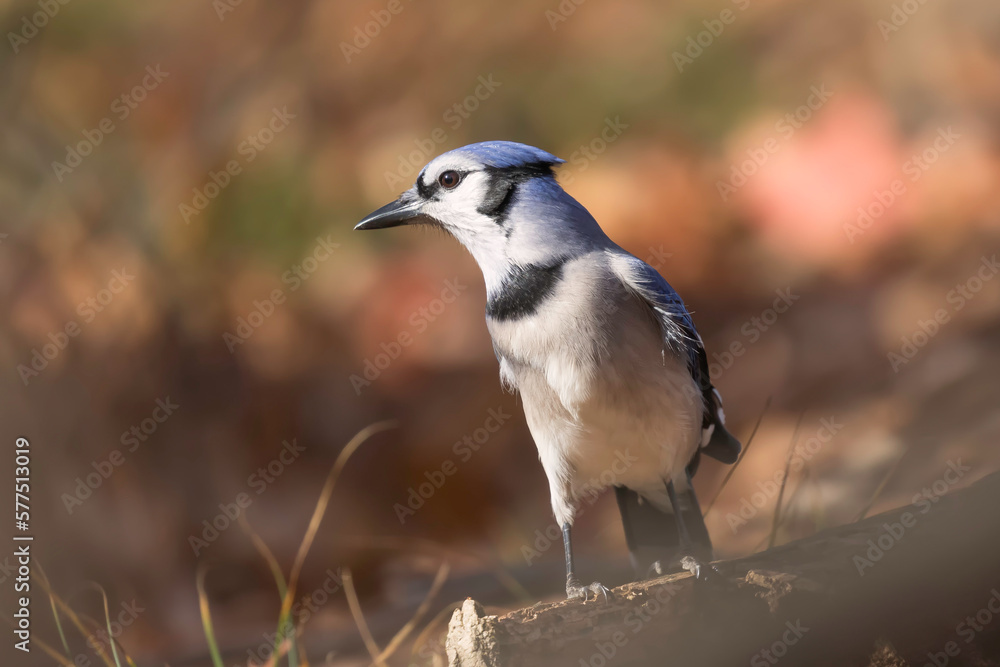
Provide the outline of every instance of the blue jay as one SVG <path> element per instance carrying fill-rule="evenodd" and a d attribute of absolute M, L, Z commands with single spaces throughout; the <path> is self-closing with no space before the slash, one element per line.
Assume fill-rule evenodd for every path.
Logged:
<path fill-rule="evenodd" d="M 681 299 L 656 270 L 612 242 L 588 211 L 560 187 L 552 169 L 565 161 L 537 148 L 513 142 L 497 141 L 471 144 L 436 157 L 423 168 L 412 188 L 362 220 L 354 229 L 366 230 L 425 223 L 443 228 L 468 249 L 482 270 L 487 291 L 486 319 L 505 387 L 520 393 L 527 422 L 550 486 L 552 509 L 564 537 L 568 598 L 608 597 L 602 584 L 581 585 L 572 566 L 571 527 L 583 496 L 614 486 L 633 566 L 639 574 L 680 566 L 701 578 L 705 561 L 711 560 L 713 548 L 690 482 L 702 453 L 729 464 L 736 461 L 742 445 L 726 431 L 720 396 L 711 384 L 705 348 Z"/>

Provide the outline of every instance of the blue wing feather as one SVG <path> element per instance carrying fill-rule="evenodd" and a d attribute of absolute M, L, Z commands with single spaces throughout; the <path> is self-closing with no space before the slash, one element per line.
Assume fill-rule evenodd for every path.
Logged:
<path fill-rule="evenodd" d="M 688 368 L 693 378 L 700 389 L 705 406 L 703 428 L 705 436 L 701 449 L 705 454 L 725 463 L 734 463 L 739 457 L 741 445 L 726 429 L 721 397 L 711 382 L 707 357 L 702 340 L 680 296 L 656 270 L 636 257 L 624 253 L 615 258 L 622 269 L 619 274 L 625 285 L 647 303 L 661 328 L 665 348 L 687 360 Z M 696 459 L 691 465 L 697 466 Z"/>

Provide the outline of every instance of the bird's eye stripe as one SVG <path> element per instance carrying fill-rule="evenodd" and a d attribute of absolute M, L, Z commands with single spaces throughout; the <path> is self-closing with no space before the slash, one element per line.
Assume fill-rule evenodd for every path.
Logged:
<path fill-rule="evenodd" d="M 419 195 L 423 198 L 428 200 L 432 198 L 439 188 L 439 184 L 435 181 L 430 184 L 426 184 L 422 174 L 417 180 L 416 185 Z"/>

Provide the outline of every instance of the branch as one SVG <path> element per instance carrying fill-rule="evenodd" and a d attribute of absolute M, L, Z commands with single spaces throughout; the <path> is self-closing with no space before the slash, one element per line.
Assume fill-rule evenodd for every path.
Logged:
<path fill-rule="evenodd" d="M 967 642 L 968 634 L 956 635 L 956 625 L 988 606 L 995 591 L 994 607 L 1000 607 L 1000 474 L 994 474 L 967 488 L 942 497 L 924 497 L 917 503 L 738 560 L 716 563 L 719 571 L 708 581 L 696 582 L 686 572 L 618 587 L 611 601 L 541 603 L 500 616 L 487 615 L 482 606 L 469 598 L 452 616 L 447 639 L 448 662 L 454 667 L 500 667 L 636 665 L 771 665 L 787 654 L 783 664 L 834 665 L 882 665 L 925 664 L 931 655 L 959 651 L 966 661 L 990 656 L 990 647 L 1000 646 L 1000 616 Z"/>

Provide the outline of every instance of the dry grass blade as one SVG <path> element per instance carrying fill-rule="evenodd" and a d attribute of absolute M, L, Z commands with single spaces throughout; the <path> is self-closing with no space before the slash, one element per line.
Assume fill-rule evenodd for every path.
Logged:
<path fill-rule="evenodd" d="M 872 496 L 854 520 L 854 523 L 860 521 L 866 517 L 868 513 L 877 501 L 889 481 L 894 475 L 902 461 L 905 457 L 909 450 L 907 449 L 897 459 L 885 474 Z"/>
<path fill-rule="evenodd" d="M 127 653 L 122 643 L 110 634 L 109 617 L 105 614 L 106 626 L 104 627 L 96 620 L 80 612 L 79 618 L 89 624 L 95 632 L 99 630 L 107 632 L 107 637 L 113 649 L 115 645 L 121 652 L 126 662 L 133 667 L 135 667 L 135 662 Z M 97 586 L 97 584 L 92 585 Z"/>
<path fill-rule="evenodd" d="M 464 601 L 458 601 L 447 605 L 433 618 L 421 632 L 414 641 L 411 657 L 410 664 L 417 664 L 417 655 L 426 642 L 429 636 L 444 619 L 449 617 L 457 609 L 461 607 Z"/>
<path fill-rule="evenodd" d="M 62 626 L 61 617 L 56 602 L 52 593 L 48 593 L 48 597 L 56 628 L 66 655 L 70 655 L 70 651 L 63 627 Z"/>
<path fill-rule="evenodd" d="M 250 525 L 244 514 L 240 514 L 237 521 L 243 531 L 251 540 L 258 552 L 267 563 L 278 589 L 279 598 L 283 601 L 287 592 L 287 585 L 279 564 L 273 553 L 262 539 Z M 275 640 L 271 659 L 267 664 L 276 663 L 277 658 L 285 654 L 279 652 L 286 638 L 291 639 L 292 643 L 288 649 L 289 661 L 290 665 L 296 665 L 299 661 L 297 641 L 297 635 L 290 621 L 285 625 L 279 624 L 275 634 Z"/>
<path fill-rule="evenodd" d="M 342 572 L 342 577 L 343 585 L 351 613 L 354 618 L 357 627 L 363 641 L 373 660 L 373 663 L 379 667 L 385 667 L 385 663 L 381 660 L 380 656 L 382 652 L 375 641 L 368 627 L 361 610 L 359 601 L 353 583 L 351 572 L 348 568 L 344 568 Z"/>
<path fill-rule="evenodd" d="M 779 524 L 779 528 L 783 527 L 791 520 L 791 515 L 787 510 L 794 507 L 797 500 L 811 476 L 809 469 L 804 466 L 802 477 L 798 480 L 786 506 L 786 511 L 782 512 Z M 770 532 L 753 548 L 752 553 L 757 553 L 767 544 L 770 538 Z"/>
<path fill-rule="evenodd" d="M 391 536 L 348 536 L 341 538 L 342 542 L 357 544 L 360 548 L 371 549 L 398 550 L 407 552 L 422 551 L 431 555 L 439 556 L 446 560 L 463 560 L 472 562 L 491 570 L 499 582 L 517 599 L 531 602 L 535 600 L 503 565 L 489 558 L 436 543 L 430 540 L 418 538 L 403 538 Z"/>
<path fill-rule="evenodd" d="M 42 586 L 48 597 L 55 624 L 66 656 L 70 655 L 71 651 L 68 644 L 62 624 L 61 618 L 54 596 L 52 592 L 50 583 L 40 562 L 36 561 L 34 565 L 37 571 L 36 574 L 40 581 Z"/>
<path fill-rule="evenodd" d="M 283 599 L 287 590 L 287 585 L 279 564 L 276 558 L 265 542 L 253 529 L 249 524 L 244 513 L 241 513 L 237 519 L 237 523 L 243 531 L 251 540 L 257 551 L 266 562 L 279 589 L 279 596 Z"/>
<path fill-rule="evenodd" d="M 804 412 L 799 415 L 787 453 L 783 477 L 776 504 L 772 521 L 772 527 L 768 543 L 768 550 L 774 547 L 777 537 L 783 500 L 788 480 L 790 466 L 795 446 L 798 441 L 801 425 L 805 414 Z"/>
<path fill-rule="evenodd" d="M 276 642 L 276 646 L 271 656 L 261 667 L 276 667 L 279 663 L 286 655 L 290 655 L 290 651 L 292 644 L 291 640 L 286 637 Z"/>
<path fill-rule="evenodd" d="M 39 578 L 39 582 L 45 592 L 50 595 L 50 600 L 54 601 L 56 605 L 67 617 L 82 636 L 88 641 L 88 645 L 94 646 L 97 654 L 107 667 L 115 667 L 114 664 L 103 647 L 103 642 L 99 641 L 90 629 L 86 628 L 80 615 L 75 612 L 70 605 L 59 597 L 51 588 L 47 579 L 43 574 Z M 95 622 L 91 621 L 95 627 L 101 627 Z M 36 568 L 35 573 L 39 572 Z"/>
<path fill-rule="evenodd" d="M 375 660 L 376 664 L 380 664 L 391 657 L 399 647 L 404 642 L 426 613 L 432 601 L 436 597 L 447 578 L 450 571 L 450 565 L 446 561 L 440 566 L 428 593 L 408 623 L 397 633 L 386 647 Z"/>
<path fill-rule="evenodd" d="M 107 595 L 103 588 L 97 584 L 92 582 L 87 585 L 96 590 L 101 595 L 106 626 L 109 641 L 114 661 L 117 667 L 121 667 L 121 662 L 118 653 L 115 640 L 114 640 L 110 622 L 110 613 Z"/>
<path fill-rule="evenodd" d="M 748 453 L 764 417 L 770 406 L 772 399 L 769 395 L 753 428 L 745 446 L 738 460 L 731 466 L 714 496 L 703 513 L 703 517 L 706 517 L 713 507 L 737 469 Z"/>
<path fill-rule="evenodd" d="M 55 649 L 36 637 L 32 637 L 32 644 L 39 646 L 48 656 L 64 667 L 76 667 L 76 665 L 67 658 L 62 655 Z"/>
<path fill-rule="evenodd" d="M 38 646 L 50 657 L 63 667 L 77 667 L 74 663 L 55 649 L 33 635 L 31 639 L 32 644 Z M 14 623 L 13 619 L 5 614 L 0 617 L 15 630 L 19 627 Z"/>
<path fill-rule="evenodd" d="M 284 598 L 279 619 L 279 627 L 283 627 L 288 622 L 298 580 L 306 558 L 325 513 L 334 487 L 342 471 L 352 454 L 366 441 L 373 435 L 382 431 L 392 428 L 396 425 L 396 421 L 385 421 L 370 425 L 355 435 L 339 454 L 322 490 L 312 516 L 305 536 L 297 553 L 289 578 L 288 589 Z"/>
<path fill-rule="evenodd" d="M 224 667 L 224 666 L 214 633 L 209 604 L 206 592 L 205 593 L 204 582 L 207 569 L 205 565 L 199 565 L 196 577 L 196 586 L 199 599 L 199 605 L 203 628 L 209 648 L 214 667 Z"/>

